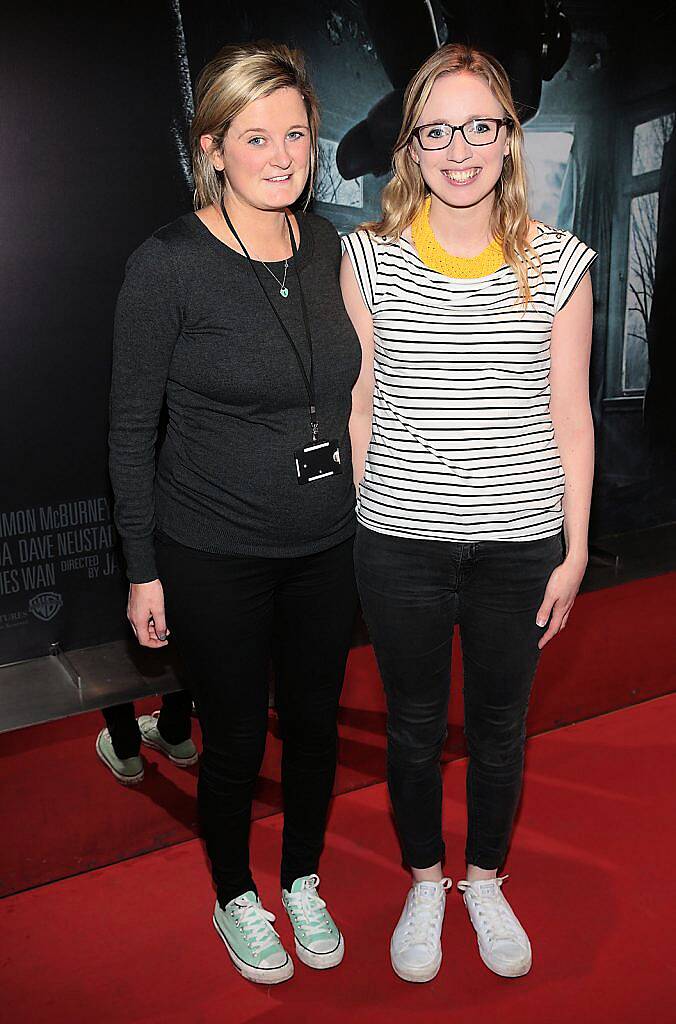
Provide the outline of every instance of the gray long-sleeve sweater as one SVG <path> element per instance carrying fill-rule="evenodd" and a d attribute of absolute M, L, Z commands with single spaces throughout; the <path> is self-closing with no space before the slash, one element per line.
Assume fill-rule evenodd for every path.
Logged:
<path fill-rule="evenodd" d="M 116 499 L 115 520 L 122 539 L 130 581 L 143 583 L 158 577 L 153 549 L 156 528 L 180 543 L 202 551 L 280 557 L 304 555 L 326 549 L 348 538 L 354 530 L 354 495 L 348 427 L 351 393 L 361 365 L 359 343 L 344 308 L 339 288 L 340 242 L 334 227 L 320 216 L 298 214 L 300 237 L 298 265 L 311 324 L 320 437 L 339 441 L 343 474 L 299 487 L 293 452 L 311 442 L 307 394 L 296 359 L 245 258 L 216 239 L 194 214 L 188 214 L 156 232 L 131 255 L 116 310 L 110 416 L 110 472 Z M 291 266 L 287 275 L 288 299 L 283 299 L 272 276 L 258 263 L 258 273 L 309 369 L 309 354 L 302 318 L 297 277 Z M 158 425 L 165 396 L 168 416 L 166 437 L 156 462 Z M 281 280 L 283 263 L 269 264 Z"/>

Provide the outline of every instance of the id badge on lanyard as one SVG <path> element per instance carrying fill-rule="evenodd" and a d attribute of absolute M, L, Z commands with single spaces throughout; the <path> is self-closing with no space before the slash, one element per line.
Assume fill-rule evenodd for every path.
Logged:
<path fill-rule="evenodd" d="M 221 208 L 225 221 L 239 244 L 271 308 L 295 355 L 306 388 L 312 433 L 312 442 L 305 447 L 297 450 L 293 454 L 298 484 L 303 485 L 317 482 L 342 473 L 339 443 L 333 440 L 320 440 L 319 435 L 319 426 L 317 421 L 314 382 L 313 348 L 308 316 L 297 263 L 297 249 L 292 229 L 287 214 L 285 216 L 292 252 L 310 358 L 310 373 L 308 377 L 300 354 L 294 341 L 271 300 L 245 247 L 238 235 L 230 219 L 221 196 Z"/>
<path fill-rule="evenodd" d="M 338 441 L 318 441 L 304 448 L 297 450 L 294 454 L 296 471 L 299 484 L 303 485 L 327 478 L 342 473 L 342 467 L 340 459 L 340 451 Z"/>

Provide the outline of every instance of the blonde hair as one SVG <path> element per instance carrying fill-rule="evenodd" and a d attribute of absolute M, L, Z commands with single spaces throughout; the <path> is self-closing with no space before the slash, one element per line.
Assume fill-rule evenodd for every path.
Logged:
<path fill-rule="evenodd" d="M 516 273 L 521 298 L 525 306 L 531 301 L 531 292 L 528 279 L 528 269 L 541 273 L 539 257 L 529 241 L 530 219 L 528 213 L 523 131 L 516 110 L 507 74 L 499 62 L 491 56 L 463 44 L 452 43 L 440 48 L 425 61 L 408 85 L 404 96 L 402 125 L 393 152 L 393 177 L 381 193 L 382 215 L 381 220 L 361 225 L 375 234 L 397 239 L 414 220 L 424 204 L 428 191 L 420 170 L 409 151 L 412 134 L 435 83 L 440 76 L 467 71 L 482 77 L 513 123 L 507 127 L 509 152 L 504 161 L 501 174 L 496 185 L 496 196 L 491 218 L 491 234 L 501 242 L 506 262 Z"/>
<path fill-rule="evenodd" d="M 304 190 L 306 208 L 312 195 L 318 160 L 319 103 L 306 71 L 304 58 L 301 52 L 278 43 L 263 41 L 254 43 L 225 47 L 204 67 L 197 81 L 195 93 L 196 108 L 190 131 L 190 137 L 194 182 L 194 206 L 197 210 L 213 204 L 219 205 L 226 182 L 225 175 L 214 168 L 209 155 L 202 150 L 200 139 L 204 134 L 213 137 L 212 151 L 221 148 L 226 134 L 234 118 L 250 103 L 283 88 L 295 88 L 301 95 L 307 112 L 310 135 L 310 170 Z"/>

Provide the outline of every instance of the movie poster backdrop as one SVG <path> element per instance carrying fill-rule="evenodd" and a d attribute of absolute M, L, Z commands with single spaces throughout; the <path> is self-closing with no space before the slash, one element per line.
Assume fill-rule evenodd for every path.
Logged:
<path fill-rule="evenodd" d="M 406 81 L 422 60 L 445 40 L 468 40 L 497 54 L 510 73 L 526 126 L 533 215 L 573 231 L 601 253 L 593 271 L 596 307 L 591 385 L 598 444 L 593 530 L 595 538 L 676 519 L 673 459 L 675 354 L 674 335 L 674 77 L 664 3 L 647 0 L 638 19 L 629 3 L 488 2 L 345 0 L 213 4 L 172 0 L 134 5 L 39 4 L 28 0 L 4 15 L 0 46 L 1 272 L 0 664 L 46 654 L 51 641 L 69 648 L 113 640 L 123 634 L 126 583 L 113 521 L 107 466 L 107 410 L 113 309 L 128 255 L 151 231 L 190 209 L 192 197 L 187 142 L 195 74 L 223 44 L 272 37 L 305 50 L 323 107 L 316 209 L 344 232 L 377 214 Z"/>

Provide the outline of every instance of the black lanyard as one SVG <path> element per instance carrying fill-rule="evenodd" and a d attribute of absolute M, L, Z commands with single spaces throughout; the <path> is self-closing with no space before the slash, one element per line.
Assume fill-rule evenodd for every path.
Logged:
<path fill-rule="evenodd" d="M 306 305 L 298 268 L 298 252 L 292 228 L 287 213 L 285 219 L 289 235 L 293 257 L 293 264 L 298 284 L 303 320 L 310 357 L 310 374 L 307 374 L 302 358 L 294 341 L 270 297 L 249 254 L 239 236 L 229 216 L 221 196 L 221 209 L 225 220 L 230 230 L 240 246 L 267 300 L 295 355 L 307 391 L 313 442 L 318 440 L 319 432 L 319 427 L 317 419 L 314 380 L 313 347 Z"/>

